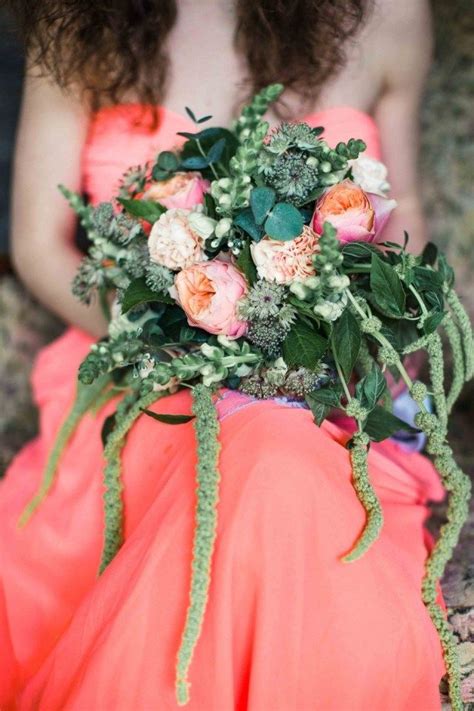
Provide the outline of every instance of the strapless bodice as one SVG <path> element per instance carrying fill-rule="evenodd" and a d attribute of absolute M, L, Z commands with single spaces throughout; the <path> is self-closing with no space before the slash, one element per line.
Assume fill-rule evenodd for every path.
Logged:
<path fill-rule="evenodd" d="M 116 191 L 121 176 L 129 167 L 143 164 L 153 159 L 159 151 L 179 146 L 183 139 L 175 134 L 180 131 L 194 131 L 194 125 L 188 117 L 179 114 L 160 106 L 155 117 L 151 107 L 138 104 L 120 104 L 98 110 L 92 117 L 83 156 L 83 188 L 93 202 L 109 200 Z M 378 128 L 373 118 L 366 113 L 350 107 L 334 107 L 310 114 L 300 119 L 313 126 L 325 126 L 324 137 L 331 146 L 340 141 L 345 141 L 352 137 L 363 139 L 367 145 L 367 155 L 376 158 L 380 158 L 380 145 Z"/>

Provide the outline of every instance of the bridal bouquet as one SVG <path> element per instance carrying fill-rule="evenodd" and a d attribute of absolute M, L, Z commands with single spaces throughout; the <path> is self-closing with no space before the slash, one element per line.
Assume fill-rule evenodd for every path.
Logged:
<path fill-rule="evenodd" d="M 468 513 L 469 480 L 456 464 L 446 439 L 448 415 L 464 383 L 474 372 L 471 323 L 453 289 L 454 275 L 444 256 L 430 243 L 420 256 L 407 252 L 407 234 L 403 245 L 380 241 L 383 227 L 395 203 L 389 197 L 384 165 L 363 155 L 365 143 L 354 138 L 330 148 L 321 136 L 324 130 L 301 123 L 283 123 L 272 131 L 262 117 L 283 88 L 276 84 L 258 93 L 231 128 L 202 127 L 211 117 L 198 118 L 188 109 L 197 131 L 179 134 L 186 140 L 178 150 L 160 152 L 153 164 L 131 169 L 124 175 L 115 200 L 95 206 L 84 204 L 80 197 L 62 188 L 87 231 L 92 244 L 73 283 L 74 294 L 87 304 L 97 294 L 110 318 L 109 336 L 95 344 L 80 367 L 77 400 L 59 435 L 48 464 L 43 486 L 24 514 L 26 521 L 50 488 L 60 453 L 82 414 L 121 394 L 115 414 L 106 420 L 102 433 L 105 450 L 105 541 L 101 570 L 111 561 L 122 543 L 120 453 L 133 422 L 143 414 L 174 425 L 194 420 L 198 448 L 196 521 L 190 602 L 177 661 L 177 700 L 182 704 L 188 702 L 188 671 L 205 612 L 216 529 L 218 492 L 218 422 L 214 404 L 221 388 L 236 389 L 254 398 L 286 397 L 305 401 L 319 426 L 334 408 L 354 419 L 355 431 L 347 445 L 352 463 L 354 489 L 366 511 L 366 527 L 343 561 L 355 561 L 376 541 L 383 523 L 381 506 L 370 483 L 367 454 L 371 441 L 381 441 L 408 425 L 393 415 L 387 378 L 403 380 L 419 410 L 414 423 L 427 436 L 427 447 L 450 495 L 447 521 L 426 566 L 422 595 L 443 643 L 454 709 L 461 709 L 459 673 L 452 634 L 438 603 L 436 586 Z M 148 408 L 160 398 L 184 386 L 193 389 L 193 415 L 162 415 Z M 430 383 L 413 382 L 404 364 L 406 357 L 422 349 L 428 353 Z M 445 386 L 442 332 L 452 350 L 452 377 L 448 391 Z M 434 415 L 426 407 L 428 394 L 434 403 Z"/>

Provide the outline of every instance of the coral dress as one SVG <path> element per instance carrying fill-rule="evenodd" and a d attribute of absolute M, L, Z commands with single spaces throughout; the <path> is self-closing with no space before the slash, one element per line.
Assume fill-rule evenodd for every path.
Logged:
<path fill-rule="evenodd" d="M 371 478 L 383 506 L 385 524 L 380 538 L 363 558 L 350 564 L 340 562 L 364 526 L 364 512 L 352 488 L 346 432 L 333 422 L 317 428 L 309 411 L 280 400 L 256 401 L 227 391 L 218 405 L 221 428 L 219 521 L 208 608 L 190 672 L 190 711 L 433 711 L 440 708 L 438 685 L 445 668 L 437 633 L 423 604 L 420 587 L 430 539 L 424 528 L 428 500 L 439 500 L 444 495 L 436 472 L 422 455 L 405 453 L 392 441 L 373 446 L 369 458 Z M 173 427 L 142 416 L 131 430 L 124 452 L 125 544 L 101 578 L 97 577 L 103 537 L 101 424 L 114 407 L 112 402 L 84 419 L 63 456 L 52 492 L 24 530 L 17 527 L 17 517 L 39 484 L 46 457 L 57 430 L 73 400 L 77 368 L 92 340 L 79 330 L 71 329 L 40 353 L 33 373 L 33 388 L 41 419 L 39 436 L 18 454 L 0 487 L 0 709 L 30 711 L 168 711 L 177 708 L 174 691 L 175 659 L 187 609 L 195 497 L 195 438 L 192 423 Z M 189 120 L 160 108 L 158 125 L 153 127 L 139 106 L 129 105 L 102 109 L 93 119 L 84 155 L 84 188 L 95 201 L 111 198 L 118 176 L 129 166 L 152 158 L 158 150 L 176 145 L 175 131 L 190 129 Z M 368 155 L 379 156 L 378 130 L 370 116 L 349 108 L 333 109 L 306 117 L 309 124 L 325 126 L 329 143 L 360 136 L 368 143 Z M 181 414 L 190 412 L 190 392 L 183 391 L 158 402 L 156 411 Z"/>

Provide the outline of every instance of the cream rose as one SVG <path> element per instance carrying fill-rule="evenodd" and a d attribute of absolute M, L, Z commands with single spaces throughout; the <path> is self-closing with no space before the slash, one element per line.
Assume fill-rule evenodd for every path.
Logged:
<path fill-rule="evenodd" d="M 349 162 L 352 172 L 354 182 L 366 192 L 376 194 L 384 197 L 390 189 L 390 185 L 387 180 L 387 167 L 381 162 L 368 156 L 361 155 L 357 158 Z"/>
<path fill-rule="evenodd" d="M 312 257 L 318 250 L 318 236 L 309 226 L 304 226 L 301 235 L 291 241 L 282 241 L 264 237 L 261 241 L 252 243 L 251 248 L 252 257 L 260 277 L 264 279 L 282 284 L 289 284 L 296 280 L 301 281 L 315 274 Z"/>
<path fill-rule="evenodd" d="M 148 242 L 149 255 L 151 261 L 164 266 L 174 271 L 186 268 L 198 262 L 206 260 L 206 256 L 203 250 L 204 240 L 198 233 L 193 230 L 189 222 L 190 210 L 172 208 L 163 213 L 153 226 L 151 230 Z"/>

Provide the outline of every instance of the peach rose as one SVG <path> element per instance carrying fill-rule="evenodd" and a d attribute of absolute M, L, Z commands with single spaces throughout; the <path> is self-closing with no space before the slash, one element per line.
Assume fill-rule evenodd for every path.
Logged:
<path fill-rule="evenodd" d="M 204 242 L 203 237 L 193 230 L 189 223 L 189 216 L 192 211 L 178 208 L 172 208 L 163 213 L 158 220 L 154 223 L 149 236 L 148 245 L 150 260 L 174 271 L 186 268 L 198 262 L 205 260 L 206 256 L 203 250 Z"/>
<path fill-rule="evenodd" d="M 304 226 L 301 235 L 291 241 L 281 241 L 265 237 L 260 241 L 251 243 L 251 253 L 260 277 L 264 279 L 282 284 L 289 284 L 296 280 L 303 280 L 315 274 L 312 257 L 318 250 L 318 243 L 319 237 L 309 226 Z"/>
<path fill-rule="evenodd" d="M 248 324 L 237 317 L 237 302 L 247 293 L 248 289 L 245 279 L 241 272 L 231 264 L 216 259 L 211 261 L 194 265 L 178 273 L 175 278 L 175 287 L 178 302 L 186 313 L 189 324 L 203 329 L 208 332 L 217 335 L 224 335 L 231 339 L 236 339 L 245 333 Z"/>
<path fill-rule="evenodd" d="M 350 180 L 345 180 L 328 189 L 317 203 L 312 221 L 312 226 L 316 233 L 321 234 L 324 222 L 328 222 L 336 228 L 338 239 L 343 243 L 355 241 L 375 242 L 379 236 L 392 210 L 396 206 L 396 202 L 375 194 L 367 193 Z"/>
<path fill-rule="evenodd" d="M 143 195 L 143 199 L 155 201 L 160 203 L 169 209 L 176 208 L 189 209 L 204 202 L 204 194 L 208 191 L 210 184 L 208 180 L 203 179 L 200 173 L 194 172 L 179 172 L 167 180 L 153 183 Z"/>

